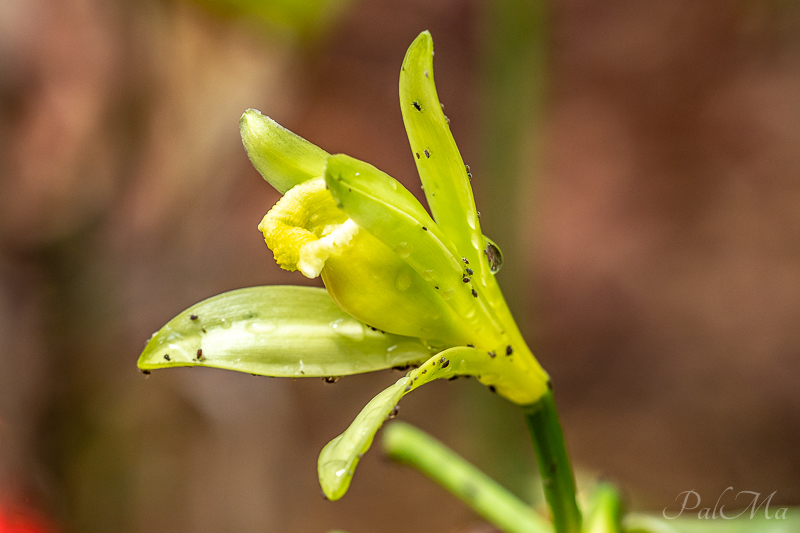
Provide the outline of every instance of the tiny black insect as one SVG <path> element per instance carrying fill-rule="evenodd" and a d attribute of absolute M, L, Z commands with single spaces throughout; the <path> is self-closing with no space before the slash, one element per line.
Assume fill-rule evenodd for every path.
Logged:
<path fill-rule="evenodd" d="M 468 342 L 467 347 L 474 348 L 474 344 L 470 343 L 469 344 Z"/>
<path fill-rule="evenodd" d="M 465 275 L 462 279 L 462 280 L 464 283 L 468 283 L 470 280 L 470 278 L 466 276 Z"/>
<path fill-rule="evenodd" d="M 493 351 L 489 351 L 488 354 L 491 357 L 489 358 L 494 358 L 496 357 L 496 353 Z"/>
<path fill-rule="evenodd" d="M 414 107 L 417 111 L 421 111 L 421 107 L 419 103 L 420 102 L 415 101 L 412 103 Z"/>
<path fill-rule="evenodd" d="M 462 262 L 463 262 L 467 265 L 469 265 L 469 261 L 464 257 L 462 257 Z"/>
<path fill-rule="evenodd" d="M 426 149 L 425 148 L 424 153 L 426 157 L 426 158 L 430 158 L 430 152 Z"/>
<path fill-rule="evenodd" d="M 324 377 L 323 380 L 326 383 L 335 383 L 339 378 L 334 376 L 330 376 L 328 377 Z"/>
<path fill-rule="evenodd" d="M 426 226 L 422 226 L 422 230 L 427 231 L 428 231 L 428 228 Z"/>
<path fill-rule="evenodd" d="M 465 271 L 468 274 L 466 275 L 472 276 L 474 272 L 473 271 L 472 269 L 468 268 L 466 268 Z"/>
<path fill-rule="evenodd" d="M 478 297 L 478 294 L 476 290 L 474 289 L 472 289 L 472 296 L 476 298 Z"/>
<path fill-rule="evenodd" d="M 513 353 L 513 349 L 511 345 L 508 345 L 506 349 L 506 355 L 511 355 Z"/>
<path fill-rule="evenodd" d="M 445 368 L 449 366 L 450 362 L 449 360 L 445 360 L 442 365 L 442 368 Z"/>
<path fill-rule="evenodd" d="M 202 349 L 198 349 L 196 355 L 197 360 L 200 361 L 204 360 L 203 351 Z"/>
<path fill-rule="evenodd" d="M 191 321 L 195 321 L 198 320 L 198 316 L 194 314 L 193 314 L 189 317 Z"/>
<path fill-rule="evenodd" d="M 171 361 L 169 354 L 166 354 L 163 356 L 166 361 Z"/>

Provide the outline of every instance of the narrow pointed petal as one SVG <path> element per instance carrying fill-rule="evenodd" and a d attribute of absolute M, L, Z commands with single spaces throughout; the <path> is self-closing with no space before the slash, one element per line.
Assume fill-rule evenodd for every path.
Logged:
<path fill-rule="evenodd" d="M 421 385 L 440 378 L 446 378 L 470 373 L 470 366 L 465 360 L 480 357 L 486 357 L 486 352 L 466 347 L 449 348 L 436 355 L 383 391 L 366 405 L 344 433 L 327 444 L 321 452 L 318 461 L 318 474 L 321 487 L 328 500 L 338 500 L 347 492 L 355 469 L 361 457 L 370 447 L 376 433 L 404 395 Z"/>
<path fill-rule="evenodd" d="M 487 264 L 483 252 L 485 245 L 483 241 L 472 191 L 467 171 L 441 107 L 436 90 L 432 63 L 433 57 L 433 44 L 430 34 L 426 31 L 418 36 L 407 51 L 400 74 L 400 95 L 401 111 L 411 147 L 427 200 L 434 218 L 444 233 L 455 245 L 461 256 L 466 257 L 473 269 L 482 274 Z"/>
<path fill-rule="evenodd" d="M 336 500 L 345 495 L 360 458 L 369 448 L 377 431 L 392 412 L 402 397 L 417 388 L 436 379 L 468 375 L 476 376 L 482 383 L 495 388 L 498 393 L 519 404 L 533 403 L 547 390 L 546 374 L 542 380 L 532 382 L 522 373 L 517 372 L 513 358 L 492 354 L 484 350 L 462 346 L 448 349 L 435 355 L 382 392 L 366 405 L 344 433 L 327 444 L 321 452 L 318 461 L 318 476 L 324 493 L 329 500 Z"/>
<path fill-rule="evenodd" d="M 202 366 L 235 370 L 254 374 L 281 377 L 323 377 L 347 375 L 418 363 L 428 358 L 433 351 L 418 339 L 379 332 L 357 321 L 338 307 L 324 289 L 298 286 L 267 286 L 248 288 L 227 292 L 194 305 L 171 320 L 150 339 L 138 362 L 139 368 L 146 371 L 177 366 Z"/>
<path fill-rule="evenodd" d="M 440 294 L 443 302 L 467 325 L 472 334 L 463 343 L 495 345 L 502 341 L 498 335 L 502 329 L 487 301 L 478 297 L 479 285 L 472 282 L 464 262 L 452 254 L 445 237 L 410 192 L 395 180 L 371 165 L 344 155 L 334 155 L 328 159 L 325 177 L 327 186 L 340 208 L 361 227 L 393 250 Z"/>
<path fill-rule="evenodd" d="M 325 163 L 328 153 L 286 129 L 270 118 L 261 114 L 257 109 L 247 109 L 240 119 L 240 132 L 244 146 L 253 165 L 263 178 L 280 192 L 284 193 L 296 185 L 310 179 L 322 177 Z"/>

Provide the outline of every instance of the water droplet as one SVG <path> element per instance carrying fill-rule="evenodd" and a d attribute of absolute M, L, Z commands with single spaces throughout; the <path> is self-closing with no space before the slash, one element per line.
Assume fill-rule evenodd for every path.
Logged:
<path fill-rule="evenodd" d="M 502 267 L 503 263 L 503 255 L 501 250 L 494 242 L 484 236 L 487 245 L 484 251 L 485 256 L 486 256 L 490 266 L 490 270 L 492 274 L 496 274 Z"/>
<path fill-rule="evenodd" d="M 227 329 L 231 328 L 233 322 L 224 318 L 222 319 L 221 320 L 221 326 L 223 329 Z"/>
<path fill-rule="evenodd" d="M 395 180 L 391 180 L 390 182 L 392 189 L 396 191 L 397 189 L 397 182 Z"/>
<path fill-rule="evenodd" d="M 475 216 L 471 214 L 467 216 L 467 220 L 469 227 L 473 230 L 475 230 L 476 226 L 475 219 Z"/>
<path fill-rule="evenodd" d="M 355 320 L 342 318 L 333 321 L 329 324 L 336 333 L 346 338 L 356 341 L 362 341 L 366 335 L 365 326 L 361 323 Z"/>
<path fill-rule="evenodd" d="M 245 329 L 249 332 L 256 335 L 261 335 L 270 333 L 274 331 L 277 327 L 276 323 L 272 320 L 258 320 L 246 324 Z"/>
<path fill-rule="evenodd" d="M 441 296 L 444 300 L 450 300 L 452 297 L 454 293 L 453 289 L 449 289 L 442 291 Z"/>
<path fill-rule="evenodd" d="M 475 249 L 479 251 L 481 250 L 480 239 L 477 233 L 473 233 L 471 238 L 471 242 Z"/>
<path fill-rule="evenodd" d="M 427 270 L 423 272 L 422 271 L 421 277 L 426 281 L 431 281 L 434 277 L 434 271 L 432 270 Z"/>
<path fill-rule="evenodd" d="M 397 277 L 395 281 L 395 285 L 398 290 L 402 291 L 406 291 L 411 285 L 411 278 L 406 272 L 401 272 Z"/>
<path fill-rule="evenodd" d="M 406 242 L 402 242 L 394 248 L 394 252 L 398 254 L 398 256 L 404 259 L 410 255 L 412 251 L 412 247 Z"/>

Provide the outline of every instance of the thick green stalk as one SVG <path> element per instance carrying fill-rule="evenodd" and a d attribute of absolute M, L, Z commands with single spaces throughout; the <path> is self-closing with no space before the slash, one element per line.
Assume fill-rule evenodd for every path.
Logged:
<path fill-rule="evenodd" d="M 416 428 L 400 422 L 395 422 L 385 429 L 383 435 L 383 446 L 389 457 L 399 462 L 405 463 L 416 468 L 453 494 L 487 520 L 506 533 L 551 533 L 552 529 L 548 523 L 533 511 L 530 507 L 475 467 L 438 441 Z"/>
<path fill-rule="evenodd" d="M 558 417 L 551 389 L 538 402 L 524 407 L 526 420 L 534 445 L 535 453 L 543 484 L 544 493 L 551 512 L 556 533 L 581 533 L 581 514 L 576 501 L 576 490 L 573 472 L 566 448 L 562 429 Z"/>

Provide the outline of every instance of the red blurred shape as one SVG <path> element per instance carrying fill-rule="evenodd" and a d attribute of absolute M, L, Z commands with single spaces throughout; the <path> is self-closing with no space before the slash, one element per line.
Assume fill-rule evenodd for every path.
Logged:
<path fill-rule="evenodd" d="M 35 517 L 21 513 L 5 510 L 0 510 L 0 533 L 53 533 L 56 531 L 47 525 L 41 520 Z"/>

